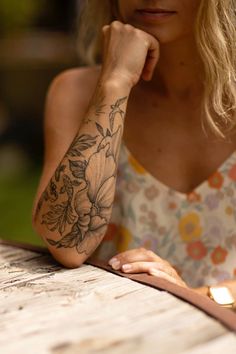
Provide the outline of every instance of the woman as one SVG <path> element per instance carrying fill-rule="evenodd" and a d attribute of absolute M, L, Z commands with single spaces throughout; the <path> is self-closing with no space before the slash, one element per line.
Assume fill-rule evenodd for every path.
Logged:
<path fill-rule="evenodd" d="M 90 1 L 85 2 L 80 35 L 89 34 L 84 52 L 88 61 L 97 60 L 99 64 L 67 71 L 59 75 L 52 83 L 47 96 L 45 119 L 45 143 L 46 147 L 44 167 L 36 198 L 33 222 L 36 230 L 44 240 L 55 259 L 68 267 L 78 267 L 90 256 L 105 259 L 115 269 L 130 273 L 146 272 L 171 281 L 181 286 L 194 288 L 198 292 L 205 294 L 208 284 L 226 284 L 235 294 L 236 258 L 236 214 L 235 210 L 236 166 L 236 97 L 235 12 L 233 0 L 178 0 L 160 1 L 136 0 Z"/>

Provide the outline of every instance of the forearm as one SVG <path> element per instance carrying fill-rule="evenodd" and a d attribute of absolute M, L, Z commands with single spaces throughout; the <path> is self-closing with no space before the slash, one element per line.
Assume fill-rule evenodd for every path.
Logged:
<path fill-rule="evenodd" d="M 80 128 L 69 148 L 48 184 L 37 205 L 34 221 L 34 227 L 44 240 L 55 258 L 60 262 L 69 267 L 78 266 L 91 255 L 103 238 L 110 218 L 114 197 L 117 166 L 128 97 L 130 92 L 129 88 L 114 82 L 104 82 L 100 81 L 97 87 Z"/>

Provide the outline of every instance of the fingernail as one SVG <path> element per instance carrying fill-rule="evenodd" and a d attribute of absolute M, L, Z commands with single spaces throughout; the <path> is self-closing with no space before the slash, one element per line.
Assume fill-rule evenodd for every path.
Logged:
<path fill-rule="evenodd" d="M 108 263 L 110 263 L 108 264 L 112 266 L 112 268 L 116 270 L 120 268 L 120 261 L 118 259 L 114 258 L 115 259 L 111 259 Z"/>
<path fill-rule="evenodd" d="M 113 269 L 118 270 L 120 267 L 120 261 L 116 261 L 111 264 L 113 265 L 111 265 Z"/>
<path fill-rule="evenodd" d="M 113 265 L 111 264 L 118 261 L 118 259 L 114 257 L 115 258 L 111 258 L 108 263 L 109 265 Z"/>
<path fill-rule="evenodd" d="M 124 271 L 128 271 L 132 269 L 132 266 L 129 264 L 124 264 L 122 267 L 122 268 Z"/>

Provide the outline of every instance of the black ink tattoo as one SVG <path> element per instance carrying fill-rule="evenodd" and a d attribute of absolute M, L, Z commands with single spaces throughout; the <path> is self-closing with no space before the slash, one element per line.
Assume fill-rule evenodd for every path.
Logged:
<path fill-rule="evenodd" d="M 95 115 L 97 116 L 101 116 L 99 115 L 104 114 L 106 113 L 102 110 L 104 110 L 106 106 L 107 105 L 103 103 L 105 99 L 105 96 L 99 96 L 98 98 L 97 96 L 97 101 L 94 106 L 95 108 Z M 96 98 L 95 99 L 96 101 Z"/>
<path fill-rule="evenodd" d="M 70 179 L 67 175 L 63 175 L 63 180 L 64 184 L 60 192 L 61 194 L 66 193 L 68 197 L 66 201 L 62 202 L 61 204 L 51 205 L 50 204 L 50 209 L 47 213 L 42 216 L 42 224 L 45 224 L 50 231 L 54 231 L 57 230 L 60 232 L 61 236 L 65 230 L 67 224 L 72 224 L 75 220 L 76 216 L 73 214 L 73 210 L 71 205 L 73 194 L 73 187 Z"/>
<path fill-rule="evenodd" d="M 72 174 L 75 178 L 84 179 L 85 177 L 85 171 L 87 164 L 87 162 L 85 161 L 79 161 L 81 160 L 75 161 L 69 160 L 69 167 Z"/>
<path fill-rule="evenodd" d="M 120 114 L 120 115 L 123 119 L 124 113 L 125 112 L 121 110 L 120 106 L 126 101 L 127 97 L 123 97 L 123 98 L 117 100 L 115 104 L 111 105 L 112 110 L 109 115 L 110 123 L 110 128 L 112 132 L 113 130 L 114 122 L 116 114 Z"/>
<path fill-rule="evenodd" d="M 114 122 L 117 115 L 124 117 L 124 111 L 120 108 L 126 101 L 128 97 L 122 97 L 110 106 L 111 110 L 108 116 L 108 122 L 109 128 L 103 126 L 94 120 L 98 135 L 82 134 L 76 137 L 65 155 L 67 160 L 63 159 L 63 164 L 59 165 L 55 173 L 54 179 L 51 180 L 48 187 L 40 199 L 38 207 L 41 209 L 43 203 L 47 201 L 49 210 L 42 215 L 42 223 L 51 231 L 58 231 L 62 237 L 57 241 L 47 237 L 47 242 L 51 245 L 57 248 L 76 248 L 77 252 L 89 255 L 95 250 L 104 234 L 108 225 L 114 197 L 115 189 L 115 183 L 120 142 L 122 137 L 122 122 L 116 126 L 114 132 Z M 103 97 L 95 104 L 95 117 L 104 114 L 103 110 L 105 106 L 103 103 L 105 98 Z M 84 153 L 86 150 L 86 158 Z"/>
<path fill-rule="evenodd" d="M 55 173 L 55 179 L 58 183 L 60 179 L 60 173 L 61 175 L 62 171 L 63 173 L 66 167 L 66 165 L 59 165 L 56 170 Z"/>
<path fill-rule="evenodd" d="M 105 114 L 104 110 L 106 106 L 106 104 L 104 104 L 105 98 L 105 96 L 100 94 L 99 90 L 94 96 L 91 101 L 92 113 L 90 114 L 92 114 L 96 117 L 100 116 L 101 114 Z M 94 119 L 87 117 L 84 122 L 87 124 L 93 121 Z M 98 88 L 99 87 L 102 85 L 98 84 Z"/>
<path fill-rule="evenodd" d="M 91 135 L 87 134 L 83 134 L 83 135 L 76 137 L 72 143 L 67 153 L 67 156 L 75 156 L 84 157 L 82 151 L 92 147 L 92 146 L 96 144 L 96 140 L 97 136 L 93 137 Z"/>

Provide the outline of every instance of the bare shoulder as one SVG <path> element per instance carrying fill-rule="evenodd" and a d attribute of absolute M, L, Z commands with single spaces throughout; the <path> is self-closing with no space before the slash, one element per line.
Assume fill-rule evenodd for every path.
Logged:
<path fill-rule="evenodd" d="M 45 161 L 47 165 L 49 160 L 54 165 L 62 157 L 76 134 L 85 115 L 92 96 L 96 87 L 99 76 L 100 70 L 99 66 L 94 66 L 92 67 L 85 67 L 69 69 L 61 73 L 55 77 L 48 89 L 45 107 L 44 124 L 45 152 Z"/>
<path fill-rule="evenodd" d="M 92 67 L 84 67 L 68 69 L 59 74 L 54 78 L 49 87 L 46 98 L 44 122 L 45 132 L 46 154 L 49 146 L 52 152 L 52 145 L 56 148 L 62 138 L 60 143 L 61 149 L 67 146 L 79 128 L 81 122 L 86 112 L 92 96 L 96 87 L 100 72 L 100 66 L 94 66 Z M 53 140 L 54 144 L 49 143 Z"/>
<path fill-rule="evenodd" d="M 35 201 L 33 214 L 35 211 L 35 207 L 40 195 L 46 187 L 50 178 L 61 160 L 72 141 L 79 128 L 97 84 L 100 72 L 100 66 L 95 66 L 93 67 L 84 67 L 65 70 L 54 78 L 49 87 L 47 94 L 45 106 L 44 123 L 44 164 L 42 174 Z"/>
<path fill-rule="evenodd" d="M 89 100 L 93 90 L 94 90 L 100 73 L 101 68 L 98 64 L 97 66 L 83 67 L 68 69 L 62 72 L 55 77 L 51 83 L 47 95 L 47 99 L 51 99 L 56 100 L 58 104 L 62 105 L 66 103 L 73 101 L 74 99 L 82 101 L 84 100 L 85 102 Z"/>

